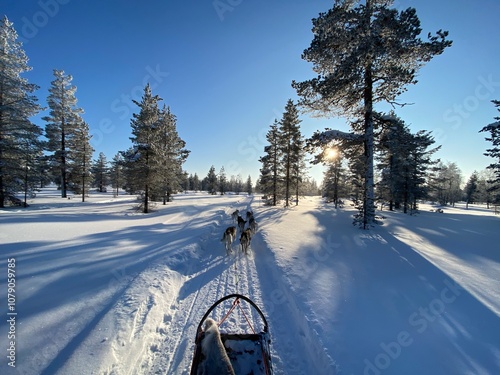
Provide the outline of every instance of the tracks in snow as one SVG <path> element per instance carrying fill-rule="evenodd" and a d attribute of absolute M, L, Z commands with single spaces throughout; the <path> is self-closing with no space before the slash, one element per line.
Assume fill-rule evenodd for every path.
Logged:
<path fill-rule="evenodd" d="M 218 213 L 218 219 L 211 223 L 210 233 L 202 237 L 200 245 L 203 253 L 199 263 L 199 269 L 191 274 L 181 288 L 175 302 L 170 308 L 172 319 L 169 329 L 164 335 L 165 339 L 158 351 L 151 368 L 148 374 L 189 374 L 193 355 L 195 334 L 198 324 L 205 313 L 215 301 L 229 294 L 238 293 L 248 295 L 254 300 L 256 296 L 248 290 L 253 288 L 253 281 L 256 277 L 255 268 L 252 257 L 246 257 L 239 253 L 239 246 L 236 241 L 233 245 L 233 252 L 230 256 L 226 256 L 224 246 L 220 240 L 222 231 L 232 223 L 230 215 L 229 210 Z M 239 318 L 239 313 L 235 310 L 223 327 L 229 326 L 231 330 L 236 329 L 247 331 Z M 214 318 L 220 320 L 224 311 L 214 310 Z M 255 302 L 260 303 L 259 298 Z"/>
<path fill-rule="evenodd" d="M 127 330 L 128 336 L 125 344 L 117 339 L 114 352 L 117 362 L 126 360 L 125 366 L 113 367 L 106 374 L 189 374 L 192 360 L 197 326 L 205 313 L 215 301 L 229 294 L 239 293 L 247 296 L 261 308 L 269 323 L 272 343 L 271 345 L 275 374 L 335 373 L 331 358 L 327 354 L 300 307 L 276 263 L 271 251 L 259 233 L 253 238 L 248 257 L 241 254 L 238 240 L 233 245 L 233 254 L 226 256 L 224 246 L 220 239 L 226 227 L 232 224 L 231 213 L 237 208 L 243 211 L 248 205 L 248 200 L 243 208 L 235 207 L 213 210 L 210 214 L 205 211 L 206 221 L 202 230 L 197 230 L 190 245 L 194 250 L 185 260 L 184 268 L 180 274 L 167 264 L 159 265 L 158 273 L 154 273 L 157 286 L 149 285 L 148 289 L 141 292 L 130 290 L 132 297 L 140 295 L 143 301 L 134 301 L 135 310 L 132 326 Z M 247 323 L 236 308 L 220 329 L 232 332 L 248 332 Z M 258 331 L 261 320 L 254 309 L 241 305 L 251 317 Z M 213 318 L 220 321 L 230 306 L 223 306 L 213 312 Z M 191 234 L 187 222 L 185 235 Z M 125 352 L 119 345 L 130 346 Z M 148 276 L 143 282 L 148 283 Z"/>

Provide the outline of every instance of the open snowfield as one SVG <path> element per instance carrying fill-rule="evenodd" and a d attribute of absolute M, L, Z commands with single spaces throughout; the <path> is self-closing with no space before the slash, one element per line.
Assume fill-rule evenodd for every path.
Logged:
<path fill-rule="evenodd" d="M 351 224 L 352 207 L 336 209 L 317 198 L 303 198 L 298 206 L 286 210 L 262 206 L 258 198 L 244 195 L 212 196 L 200 193 L 177 195 L 174 201 L 146 215 L 134 211 L 135 197 L 93 193 L 83 204 L 78 197 L 63 201 L 57 191 L 48 189 L 38 194 L 27 209 L 8 208 L 0 211 L 0 316 L 0 374 L 189 374 L 197 324 L 213 302 L 230 293 L 247 295 L 262 309 L 269 323 L 274 374 L 500 374 L 500 218 L 484 208 L 445 208 L 443 214 L 431 212 L 431 206 L 422 205 L 420 214 L 413 216 L 384 211 L 383 225 L 364 232 Z M 236 209 L 243 211 L 252 208 L 259 226 L 248 256 L 240 254 L 235 243 L 233 255 L 227 257 L 221 239 L 224 229 L 232 224 L 231 213 Z M 233 332 L 245 330 L 245 321 L 236 310 L 220 329 Z M 213 317 L 219 321 L 225 311 L 217 311 Z M 258 328 L 259 316 L 252 315 Z"/>

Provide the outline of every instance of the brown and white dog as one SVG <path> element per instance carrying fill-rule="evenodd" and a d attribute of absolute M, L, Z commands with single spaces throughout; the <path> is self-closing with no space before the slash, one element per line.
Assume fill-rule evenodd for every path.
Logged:
<path fill-rule="evenodd" d="M 250 245 L 251 238 L 252 234 L 251 230 L 248 228 L 242 232 L 240 238 L 240 243 L 242 252 L 246 255 L 248 252 L 248 248 Z"/>
<path fill-rule="evenodd" d="M 221 339 L 219 330 L 216 322 L 213 319 L 209 318 L 205 320 L 204 329 L 205 334 L 201 346 L 202 352 L 204 356 L 201 372 L 197 371 L 199 375 L 235 375 L 235 373 Z"/>
<path fill-rule="evenodd" d="M 226 255 L 228 255 L 233 252 L 232 251 L 232 245 L 235 240 L 236 240 L 237 230 L 235 226 L 229 226 L 225 231 L 221 240 L 221 242 L 224 242 L 225 244 L 226 251 Z"/>

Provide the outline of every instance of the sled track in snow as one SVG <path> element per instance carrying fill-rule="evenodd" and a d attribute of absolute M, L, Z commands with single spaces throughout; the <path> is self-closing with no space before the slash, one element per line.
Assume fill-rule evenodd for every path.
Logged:
<path fill-rule="evenodd" d="M 239 293 L 247 296 L 261 308 L 269 323 L 274 374 L 307 374 L 312 373 L 335 374 L 335 367 L 332 360 L 325 351 L 316 333 L 309 325 L 305 314 L 277 265 L 274 256 L 259 232 L 253 237 L 248 256 L 241 254 L 238 239 L 233 244 L 233 253 L 226 257 L 224 246 L 220 239 L 225 228 L 233 224 L 231 214 L 234 208 L 224 210 L 220 210 L 210 223 L 208 230 L 199 243 L 201 258 L 192 265 L 177 295 L 168 306 L 163 306 L 165 317 L 156 344 L 143 354 L 141 370 L 143 374 L 189 374 L 193 355 L 196 329 L 203 315 L 215 301 L 229 294 Z M 247 331 L 243 316 L 236 308 L 220 329 L 229 328 L 233 332 L 240 330 Z M 223 309 L 214 311 L 214 319 L 220 321 L 227 310 Z M 260 323 L 260 318 L 253 309 L 249 309 L 251 320 Z M 280 337 L 279 342 L 274 336 Z"/>
<path fill-rule="evenodd" d="M 215 301 L 229 294 L 236 293 L 246 294 L 259 305 L 262 301 L 251 292 L 256 273 L 252 255 L 247 257 L 240 253 L 239 242 L 238 240 L 233 243 L 233 252 L 230 256 L 226 256 L 224 246 L 220 239 L 224 229 L 233 224 L 230 213 L 231 208 L 225 211 L 219 212 L 216 219 L 210 225 L 210 233 L 202 239 L 200 246 L 204 253 L 200 261 L 201 265 L 199 270 L 191 274 L 180 290 L 176 301 L 170 307 L 171 319 L 168 330 L 163 333 L 164 340 L 151 357 L 152 365 L 148 374 L 189 374 L 193 355 L 195 334 L 197 326 L 205 313 Z M 240 321 L 239 313 L 236 309 L 226 324 L 234 326 Z M 217 310 L 213 312 L 219 320 L 226 311 Z"/>

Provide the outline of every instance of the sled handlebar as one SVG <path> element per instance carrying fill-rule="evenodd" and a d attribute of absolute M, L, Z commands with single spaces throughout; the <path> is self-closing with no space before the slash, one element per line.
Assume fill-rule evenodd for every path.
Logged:
<path fill-rule="evenodd" d="M 207 311 L 201 320 L 198 326 L 197 330 L 197 334 L 201 333 L 202 328 L 202 324 L 212 311 L 221 303 L 231 298 L 235 298 L 235 301 L 232 303 L 237 303 L 238 300 L 241 299 L 249 303 L 258 313 L 262 319 L 264 323 L 264 332 L 267 333 L 268 331 L 268 324 L 266 319 L 264 315 L 257 305 L 251 300 L 247 297 L 240 294 L 230 294 L 220 299 L 213 304 Z"/>

